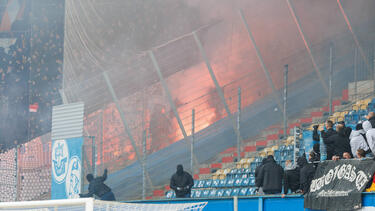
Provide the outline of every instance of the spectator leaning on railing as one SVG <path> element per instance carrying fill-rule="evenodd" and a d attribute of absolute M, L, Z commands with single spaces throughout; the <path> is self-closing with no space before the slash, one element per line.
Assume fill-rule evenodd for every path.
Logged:
<path fill-rule="evenodd" d="M 262 187 L 265 194 L 280 194 L 282 190 L 282 181 L 284 172 L 282 167 L 276 163 L 273 156 L 270 154 L 267 158 L 267 161 L 260 170 L 256 184 L 257 188 Z"/>
<path fill-rule="evenodd" d="M 300 186 L 299 180 L 300 178 L 300 167 L 298 167 L 294 166 L 291 160 L 287 160 L 285 163 L 284 176 L 284 194 L 287 194 L 290 189 L 292 193 L 296 193 L 299 190 Z"/>

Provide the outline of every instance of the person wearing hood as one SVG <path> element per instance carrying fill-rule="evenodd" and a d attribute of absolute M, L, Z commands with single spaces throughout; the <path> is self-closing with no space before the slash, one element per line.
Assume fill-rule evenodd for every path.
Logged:
<path fill-rule="evenodd" d="M 356 125 L 356 130 L 353 130 L 350 135 L 350 141 L 351 151 L 355 158 L 357 158 L 357 153 L 358 149 L 362 149 L 366 152 L 369 152 L 369 147 L 365 138 L 365 131 L 363 130 L 362 123 L 360 123 Z"/>
<path fill-rule="evenodd" d="M 363 122 L 363 129 L 366 133 L 366 137 L 369 147 L 373 154 L 375 151 L 375 128 L 372 126 L 375 125 L 375 116 L 374 112 L 370 112 L 367 117 L 368 119 L 367 121 Z"/>
<path fill-rule="evenodd" d="M 257 179 L 256 184 L 257 188 L 262 187 L 265 194 L 277 194 L 281 193 L 282 189 L 282 181 L 284 172 L 282 167 L 276 163 L 273 156 L 269 155 L 266 162 L 263 166 L 259 171 L 258 180 Z"/>
<path fill-rule="evenodd" d="M 297 163 L 300 169 L 300 188 L 303 194 L 305 194 L 308 192 L 315 173 L 315 167 L 313 163 L 308 163 L 306 157 L 304 153 L 303 156 L 298 158 L 297 161 Z M 309 156 L 309 160 L 314 160 L 315 158 L 314 159 L 315 154 L 314 153 L 310 153 Z"/>
<path fill-rule="evenodd" d="M 114 201 L 116 200 L 114 195 L 112 191 L 108 186 L 104 184 L 104 182 L 107 178 L 107 173 L 109 172 L 105 168 L 103 176 L 94 178 L 95 177 L 91 174 L 87 174 L 86 178 L 89 183 L 89 187 L 88 188 L 89 192 L 86 194 L 79 194 L 79 196 L 83 198 L 88 197 L 92 197 L 95 195 L 99 197 L 101 201 L 102 200 L 110 201 Z"/>
<path fill-rule="evenodd" d="M 260 165 L 256 167 L 254 177 L 255 175 L 255 181 L 259 180 L 259 173 L 261 169 L 267 161 L 267 158 L 263 158 L 261 163 Z M 260 186 L 259 188 L 261 188 Z"/>
<path fill-rule="evenodd" d="M 194 183 L 194 181 L 191 175 L 185 171 L 184 172 L 183 167 L 181 164 L 177 165 L 177 170 L 175 174 L 174 173 L 170 181 L 170 188 L 175 191 L 176 195 L 176 198 L 190 198 L 191 192 L 191 188 L 193 187 Z"/>
<path fill-rule="evenodd" d="M 322 130 L 321 132 L 321 136 L 323 140 L 323 142 L 326 146 L 327 158 L 327 160 L 331 160 L 333 155 L 334 155 L 334 150 L 333 143 L 329 142 L 328 139 L 330 137 L 333 135 L 337 134 L 337 133 L 333 128 L 333 122 L 331 120 L 327 120 L 325 123 L 325 128 L 326 126 L 327 131 Z"/>
<path fill-rule="evenodd" d="M 300 187 L 300 180 L 299 182 L 300 176 L 300 168 L 295 166 L 290 159 L 285 162 L 284 177 L 284 194 L 287 194 L 290 189 L 292 193 L 298 192 L 297 191 Z"/>

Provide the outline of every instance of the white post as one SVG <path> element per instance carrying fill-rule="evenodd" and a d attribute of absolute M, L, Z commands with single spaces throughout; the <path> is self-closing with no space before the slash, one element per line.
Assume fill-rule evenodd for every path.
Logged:
<path fill-rule="evenodd" d="M 93 211 L 94 209 L 94 199 L 92 198 L 88 198 L 85 204 L 85 211 Z"/>
<path fill-rule="evenodd" d="M 238 211 L 238 198 L 239 197 L 235 196 L 233 198 L 233 209 L 234 211 Z"/>

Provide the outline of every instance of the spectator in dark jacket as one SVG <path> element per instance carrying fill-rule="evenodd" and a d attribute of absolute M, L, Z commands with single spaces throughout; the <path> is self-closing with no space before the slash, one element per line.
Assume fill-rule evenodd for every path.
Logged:
<path fill-rule="evenodd" d="M 339 123 L 338 121 L 338 125 L 342 125 L 344 129 L 343 130 L 346 137 L 349 138 L 351 133 L 352 129 L 351 127 L 346 127 L 345 122 L 344 121 L 340 121 Z"/>
<path fill-rule="evenodd" d="M 333 135 L 338 133 L 334 130 L 333 129 L 333 122 L 329 120 L 327 120 L 325 124 L 327 131 L 322 130 L 321 132 L 321 136 L 325 145 L 326 145 L 327 156 L 327 160 L 331 160 L 333 155 L 334 155 L 334 148 L 333 143 L 329 142 L 328 143 L 328 138 Z"/>
<path fill-rule="evenodd" d="M 194 183 L 194 181 L 191 175 L 185 171 L 183 170 L 183 166 L 181 165 L 177 165 L 177 171 L 172 177 L 170 183 L 170 188 L 174 190 L 177 198 L 190 198 L 191 192 L 191 188 L 193 187 Z"/>
<path fill-rule="evenodd" d="M 313 163 L 308 163 L 306 158 L 304 154 L 303 156 L 298 158 L 297 163 L 300 168 L 300 188 L 303 194 L 305 194 L 308 192 L 315 173 L 315 167 Z M 314 154 L 312 153 L 310 153 L 309 158 L 309 160 L 314 160 Z"/>
<path fill-rule="evenodd" d="M 287 194 L 289 190 L 290 189 L 292 193 L 296 192 L 299 189 L 300 185 L 299 181 L 300 175 L 300 169 L 292 164 L 291 160 L 287 160 L 285 164 L 284 179 L 284 194 Z"/>
<path fill-rule="evenodd" d="M 319 125 L 314 125 L 313 128 L 313 140 L 319 142 L 320 140 L 320 134 L 319 136 L 318 131 Z"/>
<path fill-rule="evenodd" d="M 255 173 L 254 177 L 255 175 L 255 181 L 256 181 L 260 178 L 258 177 L 259 175 L 260 170 L 266 162 L 267 160 L 267 158 L 263 158 L 261 164 L 260 165 L 256 167 Z"/>
<path fill-rule="evenodd" d="M 88 186 L 89 193 L 85 194 L 80 194 L 80 197 L 91 197 L 94 195 L 98 196 L 102 200 L 110 201 L 114 201 L 116 200 L 114 195 L 110 188 L 106 185 L 105 186 L 104 182 L 107 178 L 107 169 L 105 169 L 102 177 L 98 177 L 94 178 L 95 177 L 91 174 L 88 174 L 86 177 L 89 182 L 89 188 Z"/>
<path fill-rule="evenodd" d="M 313 145 L 313 150 L 311 151 L 315 154 L 314 156 L 314 160 L 311 162 L 316 162 L 320 161 L 321 154 L 320 153 L 320 145 L 321 144 L 317 143 Z"/>
<path fill-rule="evenodd" d="M 352 158 L 351 150 L 350 141 L 346 134 L 344 133 L 346 132 L 345 128 L 342 124 L 338 124 L 336 127 L 337 132 L 338 133 L 328 138 L 327 142 L 330 143 L 332 143 L 334 148 L 334 155 L 339 157 L 342 158 L 344 152 L 349 152 Z"/>
<path fill-rule="evenodd" d="M 262 187 L 265 194 L 277 194 L 281 193 L 282 189 L 282 181 L 284 172 L 283 171 L 282 167 L 276 163 L 273 156 L 269 155 L 266 162 L 263 166 L 259 171 L 258 179 L 256 182 L 256 186 L 258 187 Z"/>

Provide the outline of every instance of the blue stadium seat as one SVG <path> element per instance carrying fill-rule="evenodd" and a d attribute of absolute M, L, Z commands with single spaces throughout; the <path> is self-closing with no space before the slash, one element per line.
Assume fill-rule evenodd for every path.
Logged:
<path fill-rule="evenodd" d="M 166 198 L 168 199 L 175 198 L 175 192 L 172 190 L 168 191 L 166 194 Z"/>
<path fill-rule="evenodd" d="M 208 189 L 207 189 L 203 190 L 203 192 L 201 198 L 208 198 L 210 193 L 210 190 Z"/>
<path fill-rule="evenodd" d="M 203 188 L 206 182 L 205 180 L 199 180 L 196 188 Z"/>
<path fill-rule="evenodd" d="M 233 179 L 229 179 L 226 184 L 226 187 L 233 187 L 234 183 L 235 180 Z"/>
<path fill-rule="evenodd" d="M 249 174 L 251 171 L 251 169 L 247 168 L 246 168 L 244 173 L 245 173 Z"/>
<path fill-rule="evenodd" d="M 241 177 L 239 178 L 245 179 L 249 177 L 249 173 L 243 173 Z"/>
<path fill-rule="evenodd" d="M 246 196 L 249 189 L 250 188 L 241 188 L 240 193 L 239 191 L 239 196 Z"/>
<path fill-rule="evenodd" d="M 225 189 L 224 192 L 223 196 L 226 197 L 230 197 L 232 193 L 233 189 L 231 188 L 227 189 Z"/>
<path fill-rule="evenodd" d="M 249 188 L 248 192 L 247 193 L 248 197 L 250 195 L 255 195 L 256 193 L 256 188 Z"/>
<path fill-rule="evenodd" d="M 243 182 L 243 179 L 241 178 L 237 178 L 239 179 L 235 179 L 234 184 L 235 187 L 241 187 Z"/>
<path fill-rule="evenodd" d="M 238 171 L 238 169 L 232 169 L 230 172 L 230 174 L 236 174 Z"/>
<path fill-rule="evenodd" d="M 218 190 L 219 189 L 214 188 L 216 189 L 212 189 L 209 194 L 210 199 L 211 198 L 216 197 Z"/>
<path fill-rule="evenodd" d="M 196 190 L 194 196 L 194 198 L 200 198 L 202 195 L 202 190 Z"/>
<path fill-rule="evenodd" d="M 367 116 L 368 112 L 367 110 L 361 110 L 358 112 L 359 116 L 360 121 L 361 120 L 365 119 L 365 116 Z"/>
<path fill-rule="evenodd" d="M 368 112 L 374 112 L 375 110 L 375 102 L 370 102 L 368 105 Z"/>
<path fill-rule="evenodd" d="M 226 179 L 222 179 L 224 180 L 220 180 L 219 183 L 219 187 L 225 187 L 227 183 L 228 180 Z"/>
<path fill-rule="evenodd" d="M 194 184 L 192 188 L 193 189 L 197 188 L 197 186 L 199 182 L 199 180 L 194 180 Z"/>
<path fill-rule="evenodd" d="M 276 161 L 279 161 L 281 159 L 281 155 L 280 150 L 275 150 L 274 153 L 274 157 Z"/>
<path fill-rule="evenodd" d="M 212 182 L 214 182 L 210 179 L 209 179 L 207 180 L 206 181 L 204 187 L 205 188 L 210 188 L 212 186 Z"/>
<path fill-rule="evenodd" d="M 195 189 L 191 190 L 191 198 L 195 198 L 195 192 L 198 190 L 193 190 Z"/>
<path fill-rule="evenodd" d="M 247 178 L 243 180 L 242 185 L 242 186 L 246 187 L 249 186 L 251 178 Z"/>
<path fill-rule="evenodd" d="M 212 181 L 212 186 L 211 187 L 215 188 L 219 187 L 220 180 L 216 179 Z"/>
<path fill-rule="evenodd" d="M 231 196 L 238 196 L 240 191 L 240 188 L 237 188 L 233 189 L 233 190 L 231 194 Z"/>
<path fill-rule="evenodd" d="M 250 179 L 249 186 L 255 186 L 255 177 L 251 177 Z"/>
<path fill-rule="evenodd" d="M 218 189 L 217 192 L 216 197 L 223 197 L 224 195 L 224 189 Z"/>

